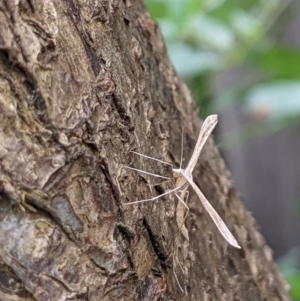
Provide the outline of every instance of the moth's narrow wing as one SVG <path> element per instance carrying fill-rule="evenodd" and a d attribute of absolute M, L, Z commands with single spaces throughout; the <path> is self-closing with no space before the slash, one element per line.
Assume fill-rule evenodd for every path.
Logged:
<path fill-rule="evenodd" d="M 204 121 L 199 134 L 197 142 L 190 160 L 188 165 L 186 168 L 186 172 L 191 174 L 198 160 L 201 151 L 206 141 L 218 122 L 218 118 L 217 115 L 210 115 Z"/>
<path fill-rule="evenodd" d="M 209 214 L 223 236 L 231 245 L 237 248 L 241 248 L 238 243 L 225 224 L 218 214 L 197 186 L 194 182 L 187 179 L 187 180 L 197 194 L 203 205 L 206 210 Z"/>

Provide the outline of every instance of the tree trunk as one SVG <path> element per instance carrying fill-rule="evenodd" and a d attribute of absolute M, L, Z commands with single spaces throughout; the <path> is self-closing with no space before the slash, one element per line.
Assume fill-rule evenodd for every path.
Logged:
<path fill-rule="evenodd" d="M 189 241 L 180 233 L 175 219 L 177 200 L 170 194 L 161 200 L 126 206 L 125 203 L 152 197 L 167 191 L 171 183 L 153 186 L 159 179 L 126 169 L 127 165 L 153 173 L 172 176 L 169 166 L 132 154 L 131 150 L 179 165 L 181 149 L 181 129 L 184 129 L 184 157 L 188 159 L 192 152 L 200 127 L 195 103 L 186 87 L 177 76 L 166 55 L 166 50 L 158 27 L 150 18 L 141 1 L 73 1 L 44 0 L 28 1 L 0 0 L 0 92 L 0 156 L 1 160 L 0 191 L 1 196 L 0 211 L 0 300 L 199 300 L 289 300 L 286 286 L 278 274 L 269 249 L 258 231 L 254 220 L 241 204 L 232 185 L 232 179 L 211 139 L 207 143 L 194 173 L 195 181 L 231 230 L 243 249 L 235 249 L 224 240 L 192 190 L 188 202 L 190 210 L 185 223 L 189 234 Z"/>

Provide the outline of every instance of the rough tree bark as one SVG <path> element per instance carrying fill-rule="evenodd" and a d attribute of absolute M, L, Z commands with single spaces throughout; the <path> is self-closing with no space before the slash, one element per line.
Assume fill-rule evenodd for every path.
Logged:
<path fill-rule="evenodd" d="M 241 250 L 232 248 L 221 236 L 195 195 L 191 192 L 189 201 L 190 211 L 186 223 L 191 240 L 180 237 L 178 255 L 183 269 L 177 266 L 176 273 L 185 291 L 181 292 L 175 279 L 172 268 L 178 229 L 175 221 L 176 201 L 173 195 L 159 201 L 130 206 L 122 205 L 127 202 L 150 197 L 166 191 L 167 185 L 152 187 L 153 179 L 125 169 L 124 165 L 132 163 L 134 167 L 169 176 L 171 170 L 160 164 L 134 156 L 129 151 L 135 149 L 141 153 L 174 163 L 179 164 L 181 128 L 185 128 L 184 157 L 189 158 L 200 127 L 195 103 L 186 87 L 178 78 L 166 55 L 166 49 L 157 25 L 152 21 L 141 1 L 115 1 L 1 0 L 0 5 L 0 156 L 1 160 L 0 247 L 0 300 L 260 300 L 288 300 L 287 288 L 277 272 L 270 250 L 259 233 L 252 217 L 242 206 L 232 185 L 232 179 L 211 139 L 207 143 L 194 173 L 194 179 L 224 220 L 242 246 Z"/>

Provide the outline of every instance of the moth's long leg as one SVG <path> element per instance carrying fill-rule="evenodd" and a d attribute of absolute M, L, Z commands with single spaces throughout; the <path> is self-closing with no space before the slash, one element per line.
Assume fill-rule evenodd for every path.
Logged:
<path fill-rule="evenodd" d="M 175 267 L 176 269 L 176 266 L 173 262 L 173 274 L 178 285 L 178 286 L 183 293 L 184 293 L 184 291 L 182 287 L 176 274 Z M 179 261 L 178 264 L 180 265 Z M 174 263 L 174 260 L 173 261 Z"/>
<path fill-rule="evenodd" d="M 123 205 L 128 205 L 140 203 L 145 202 L 153 201 L 158 199 L 163 196 L 179 190 L 182 187 L 176 187 L 175 189 L 169 190 L 166 192 L 158 196 L 148 199 L 136 201 L 127 203 L 123 203 Z"/>
<path fill-rule="evenodd" d="M 133 151 L 130 151 L 130 152 L 138 155 L 142 157 L 146 157 L 145 158 L 153 160 L 167 165 L 174 166 L 170 163 L 166 162 L 162 160 L 157 159 L 143 154 Z"/>
<path fill-rule="evenodd" d="M 181 232 L 182 228 L 184 227 L 187 234 L 187 230 L 184 225 L 184 222 L 188 214 L 189 210 L 190 210 L 185 201 L 184 202 L 185 196 L 183 195 L 190 193 L 187 191 L 188 187 L 187 185 L 181 192 L 180 197 L 176 192 L 175 194 L 179 201 L 177 209 L 176 218 L 177 223 L 178 227 Z M 183 206 L 187 209 L 187 213 L 185 214 L 182 206 Z M 188 241 L 189 239 L 189 237 L 183 233 L 182 233 L 187 239 Z M 175 241 L 178 241 L 178 237 L 177 240 Z"/>
<path fill-rule="evenodd" d="M 125 166 L 125 168 L 136 171 L 142 173 L 156 177 L 165 179 L 170 180 L 170 178 L 163 176 L 148 172 L 138 169 L 127 166 Z"/>
<path fill-rule="evenodd" d="M 189 211 L 189 207 L 188 207 L 183 199 L 185 199 L 185 195 L 187 191 L 188 187 L 187 185 L 181 193 L 180 196 L 176 193 L 175 195 L 176 195 L 179 201 L 178 205 L 177 203 L 176 215 L 176 219 L 177 225 L 179 230 L 186 239 L 189 240 L 188 230 L 187 229 L 184 224 L 186 218 Z M 178 239 L 179 236 L 178 236 L 176 241 L 176 245 L 177 245 Z M 187 213 L 185 213 L 185 208 L 187 209 Z"/>
<path fill-rule="evenodd" d="M 189 241 L 188 231 L 184 224 L 185 221 L 188 215 L 190 209 L 188 207 L 183 199 L 185 199 L 185 194 L 189 192 L 187 190 L 188 186 L 181 192 L 181 196 L 179 196 L 176 192 L 176 195 L 180 202 L 178 205 L 176 215 L 176 219 L 178 228 L 181 234 Z M 175 241 L 176 251 L 177 254 L 178 247 L 179 235 L 177 235 L 177 237 Z M 186 214 L 184 211 L 182 205 L 187 209 Z"/>
<path fill-rule="evenodd" d="M 179 231 L 183 234 L 186 239 L 189 240 L 188 233 L 188 231 L 185 226 L 184 223 L 189 211 L 189 208 L 184 200 L 187 198 L 185 196 L 187 192 L 188 194 L 187 188 L 188 190 L 188 186 L 187 186 L 181 191 L 180 196 L 176 193 L 175 195 L 176 195 L 179 201 L 177 209 L 176 218 L 177 223 Z M 176 266 L 180 266 L 179 267 L 184 275 L 184 271 L 178 257 L 178 245 L 179 237 L 180 233 L 179 232 L 175 241 L 175 249 L 173 253 L 173 273 L 177 283 L 181 291 L 184 292 L 183 288 L 182 287 L 176 274 Z M 182 211 L 183 207 L 187 208 L 187 212 L 185 215 L 183 209 Z"/>
<path fill-rule="evenodd" d="M 182 198 L 183 197 L 180 197 L 177 193 L 175 194 L 178 199 L 187 210 L 189 210 L 189 208 L 185 202 Z M 186 189 L 189 187 L 185 187 L 187 188 L 183 191 L 184 195 L 186 193 Z M 182 193 L 181 194 L 182 196 Z"/>
<path fill-rule="evenodd" d="M 173 179 L 171 179 L 157 183 L 152 184 L 148 184 L 149 187 L 152 187 L 160 185 L 165 184 L 171 181 Z"/>

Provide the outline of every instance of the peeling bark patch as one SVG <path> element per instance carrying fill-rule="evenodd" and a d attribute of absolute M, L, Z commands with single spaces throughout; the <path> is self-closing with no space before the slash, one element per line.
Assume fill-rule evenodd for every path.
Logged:
<path fill-rule="evenodd" d="M 71 162 L 65 164 L 56 170 L 51 173 L 44 184 L 43 189 L 46 192 L 51 191 L 59 182 L 63 180 L 64 177 L 66 177 L 69 171 L 73 164 L 73 162 Z"/>
<path fill-rule="evenodd" d="M 39 217 L 36 215 L 29 215 L 17 210 L 13 212 L 10 209 L 0 223 L 0 266 L 1 269 L 1 260 L 14 271 L 15 275 L 20 278 L 28 291 L 39 301 L 60 300 L 68 300 L 86 294 L 87 290 L 87 286 L 85 282 L 90 276 L 89 287 L 92 291 L 99 285 L 103 287 L 106 278 L 94 268 L 88 257 L 62 233 L 56 225 L 47 219 Z M 120 254 L 116 253 L 114 259 L 117 267 L 127 268 L 121 259 Z"/>
<path fill-rule="evenodd" d="M 90 247 L 87 252 L 87 253 L 96 265 L 108 275 L 112 276 L 121 270 L 125 270 L 128 265 L 126 258 L 120 253 L 122 252 L 116 252 L 115 254 L 111 253 L 104 252 L 104 251 L 96 247 Z"/>
<path fill-rule="evenodd" d="M 62 224 L 70 226 L 78 238 L 79 234 L 83 232 L 83 225 L 81 221 L 77 216 L 74 211 L 69 201 L 69 198 L 65 195 L 56 195 L 52 200 L 52 207 L 55 211 L 57 215 L 60 219 Z"/>

